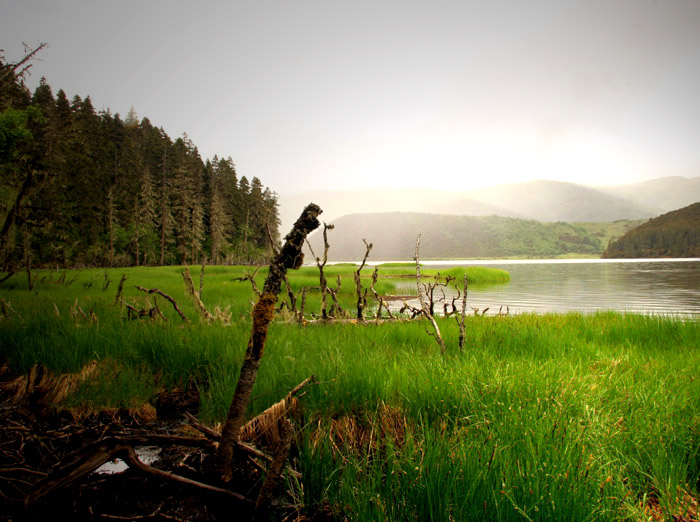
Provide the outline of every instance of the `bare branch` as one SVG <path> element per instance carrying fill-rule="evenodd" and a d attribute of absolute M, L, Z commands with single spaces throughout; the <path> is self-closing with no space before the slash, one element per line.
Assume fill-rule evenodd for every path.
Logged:
<path fill-rule="evenodd" d="M 419 256 L 420 240 L 420 234 L 419 234 L 416 241 L 415 256 L 414 258 L 416 263 L 416 283 L 422 310 L 422 314 L 428 318 L 432 325 L 434 330 L 434 334 L 431 334 L 439 345 L 443 354 L 445 353 L 445 344 L 440 332 L 439 327 L 429 307 L 425 297 L 421 291 L 421 280 Z"/>
<path fill-rule="evenodd" d="M 357 317 L 358 321 L 364 321 L 364 316 L 363 312 L 367 302 L 367 289 L 363 290 L 361 282 L 361 272 L 364 267 L 373 246 L 373 244 L 368 242 L 363 238 L 366 249 L 362 263 L 354 274 L 357 296 Z"/>
<path fill-rule="evenodd" d="M 452 301 L 452 305 L 456 321 L 459 327 L 459 347 L 460 351 L 463 351 L 466 337 L 465 319 L 467 308 L 468 280 L 466 273 L 465 272 L 464 279 L 462 297 L 462 304 L 460 313 L 458 315 L 455 306 L 455 300 Z M 460 294 L 460 290 L 455 286 L 458 292 L 458 297 Z"/>
<path fill-rule="evenodd" d="M 147 289 L 139 285 L 135 285 L 135 288 L 146 293 L 150 294 L 154 293 L 160 295 L 170 302 L 175 310 L 184 322 L 189 323 L 189 320 L 181 310 L 178 305 L 174 298 L 163 292 L 157 288 Z"/>

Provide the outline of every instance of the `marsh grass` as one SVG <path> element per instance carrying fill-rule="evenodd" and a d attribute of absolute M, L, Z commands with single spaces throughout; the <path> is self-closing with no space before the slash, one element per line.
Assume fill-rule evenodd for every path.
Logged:
<path fill-rule="evenodd" d="M 282 398 L 289 389 L 313 373 L 320 383 L 305 393 L 298 419 L 299 465 L 304 476 L 300 495 L 310 513 L 320 506 L 350 520 L 645 520 L 651 505 L 666 520 L 682 513 L 688 497 L 697 499 L 700 476 L 700 322 L 693 320 L 610 313 L 467 318 L 467 339 L 464 353 L 457 350 L 458 327 L 454 320 L 437 318 L 449 349 L 444 357 L 422 323 L 272 325 L 249 412 L 252 416 Z M 130 271 L 126 299 L 145 299 L 133 284 L 159 288 L 175 297 L 193 321 L 186 325 L 159 300 L 168 322 L 129 321 L 112 302 L 122 270 L 107 271 L 113 281 L 106 291 L 97 285 L 104 271 L 83 271 L 77 281 L 68 287 L 39 278 L 35 291 L 3 285 L 0 295 L 20 315 L 0 320 L 0 355 L 18 375 L 39 361 L 57 372 L 76 371 L 94 359 L 118 370 L 111 378 L 85 384 L 68 402 L 74 408 L 133 407 L 153 401 L 158 390 L 195 385 L 201 392 L 200 418 L 212 424 L 223 419 L 232 396 L 249 333 L 250 284 L 230 281 L 245 268 L 206 267 L 203 298 L 207 306 L 231 306 L 235 313 L 230 325 L 202 323 L 185 297 L 179 267 Z M 84 311 L 94 310 L 98 322 L 69 314 L 76 298 Z M 86 290 L 82 284 L 92 276 L 96 282 Z M 200 271 L 192 269 L 196 287 Z"/>

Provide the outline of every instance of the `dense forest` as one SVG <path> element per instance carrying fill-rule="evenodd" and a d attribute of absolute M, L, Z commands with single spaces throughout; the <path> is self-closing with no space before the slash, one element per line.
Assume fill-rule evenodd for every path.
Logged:
<path fill-rule="evenodd" d="M 678 210 L 670 212 L 649 221 L 632 230 L 617 240 L 611 242 L 603 254 L 603 258 L 652 258 L 675 257 L 700 257 L 700 201 Z"/>
<path fill-rule="evenodd" d="M 490 258 L 512 258 L 599 257 L 611 237 L 619 237 L 639 224 L 640 220 L 622 220 L 606 223 L 550 223 L 499 216 L 467 216 L 405 212 L 383 213 L 351 214 L 333 221 L 334 230 L 328 234 L 330 248 L 328 254 L 331 261 L 351 261 L 361 259 L 365 251 L 363 239 L 373 243 L 372 260 L 410 260 L 415 255 L 416 234 L 421 233 L 421 259 Z M 323 253 L 321 233 L 317 232 L 310 237 L 310 242 L 316 254 Z"/>
<path fill-rule="evenodd" d="M 21 266 L 113 266 L 212 263 L 248 263 L 262 261 L 267 255 L 271 240 L 276 243 L 280 239 L 277 195 L 255 178 L 238 177 L 232 158 L 203 160 L 191 140 L 185 135 L 174 140 L 146 118 L 139 120 L 133 108 L 124 119 L 107 111 L 96 112 L 89 96 L 68 98 L 62 89 L 55 94 L 44 78 L 33 93 L 25 86 L 24 77 L 39 46 L 18 62 L 10 63 L 0 53 L 0 260 L 5 271 L 12 271 Z"/>

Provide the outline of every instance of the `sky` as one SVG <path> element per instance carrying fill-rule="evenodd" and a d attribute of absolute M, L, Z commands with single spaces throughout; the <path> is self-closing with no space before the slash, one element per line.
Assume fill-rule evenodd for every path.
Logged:
<path fill-rule="evenodd" d="M 69 97 L 90 95 L 96 109 L 126 115 L 131 107 L 174 139 L 186 132 L 204 158 L 231 156 L 240 176 L 256 177 L 282 196 L 307 190 L 427 187 L 457 191 L 503 183 L 543 179 L 598 185 L 629 183 L 668 175 L 699 176 L 700 167 L 700 0 L 452 0 L 448 1 L 280 0 L 233 1 L 125 0 L 0 0 L 0 47 L 10 62 L 23 56 L 23 42 L 32 47 L 43 41 L 49 45 L 34 63 L 28 83 L 33 88 L 43 75 L 56 93 L 61 87 Z"/>

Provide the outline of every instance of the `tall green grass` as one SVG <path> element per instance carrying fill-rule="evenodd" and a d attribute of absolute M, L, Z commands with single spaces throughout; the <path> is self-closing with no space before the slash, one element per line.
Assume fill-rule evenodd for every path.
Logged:
<path fill-rule="evenodd" d="M 323 506 L 339 518 L 358 520 L 645 520 L 652 505 L 660 518 L 682 515 L 684 491 L 697 499 L 700 474 L 700 323 L 696 320 L 602 313 L 500 317 L 467 317 L 465 351 L 457 350 L 458 327 L 454 320 L 437 318 L 449 350 L 444 356 L 421 322 L 370 324 L 272 324 L 249 412 L 252 416 L 284 396 L 287 390 L 313 373 L 319 382 L 302 397 L 299 418 L 299 465 L 304 476 L 301 495 L 309 512 Z M 71 400 L 71 406 L 132 407 L 136 401 L 153 401 L 159 389 L 194 384 L 201 393 L 200 417 L 207 422 L 222 421 L 229 406 L 248 339 L 250 300 L 254 298 L 249 283 L 230 281 L 247 269 L 206 267 L 203 297 L 208 307 L 230 305 L 235 315 L 230 325 L 208 324 L 198 320 L 182 289 L 181 268 L 143 269 L 128 272 L 129 283 L 158 288 L 174 296 L 193 322 L 185 326 L 163 300 L 158 303 L 170 320 L 166 323 L 128 320 L 113 300 L 121 270 L 108 271 L 113 283 L 102 291 L 103 271 L 83 271 L 77 282 L 65 287 L 46 278 L 31 292 L 20 286 L 3 285 L 0 295 L 19 314 L 0 320 L 0 357 L 18 374 L 38 361 L 58 372 L 75 371 L 95 358 L 119 369 L 117 378 L 87 383 Z M 94 310 L 98 322 L 69 314 L 76 298 L 84 311 Z M 145 296 L 130 286 L 125 297 L 136 303 Z M 83 283 L 94 277 L 94 284 L 86 290 Z M 199 270 L 192 270 L 197 287 Z"/>

